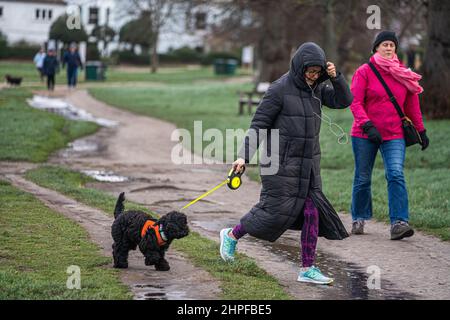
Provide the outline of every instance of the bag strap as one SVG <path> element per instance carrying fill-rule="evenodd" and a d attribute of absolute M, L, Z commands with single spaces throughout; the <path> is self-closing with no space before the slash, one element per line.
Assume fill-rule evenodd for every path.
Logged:
<path fill-rule="evenodd" d="M 387 93 L 391 102 L 393 103 L 399 115 L 402 120 L 405 118 L 405 115 L 401 109 L 401 108 L 392 92 L 384 80 L 379 72 L 375 67 L 372 62 L 369 62 L 368 64 L 377 77 L 379 81 L 380 81 Z"/>

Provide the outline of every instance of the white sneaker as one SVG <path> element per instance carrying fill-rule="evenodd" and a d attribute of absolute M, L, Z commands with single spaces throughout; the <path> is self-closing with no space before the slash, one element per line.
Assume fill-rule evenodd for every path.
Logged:
<path fill-rule="evenodd" d="M 220 232 L 220 254 L 223 260 L 226 261 L 233 261 L 234 259 L 234 255 L 236 248 L 237 240 L 236 240 L 232 238 L 228 235 L 231 230 L 233 229 L 229 228 L 225 228 L 227 229 L 222 229 Z"/>
<path fill-rule="evenodd" d="M 334 279 L 324 276 L 319 269 L 313 266 L 304 271 L 300 271 L 298 276 L 297 281 L 318 284 L 331 284 L 334 280 Z"/>

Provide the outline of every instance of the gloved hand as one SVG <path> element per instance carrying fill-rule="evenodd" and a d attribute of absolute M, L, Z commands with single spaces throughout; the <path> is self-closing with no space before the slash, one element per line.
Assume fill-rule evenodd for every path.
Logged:
<path fill-rule="evenodd" d="M 383 141 L 381 135 L 371 121 L 367 121 L 362 127 L 365 134 L 366 133 L 368 136 L 369 140 L 376 144 L 381 144 Z"/>
<path fill-rule="evenodd" d="M 429 145 L 429 139 L 426 134 L 426 130 L 425 130 L 421 132 L 419 132 L 422 141 L 421 145 L 422 147 L 421 149 L 422 151 L 426 149 Z"/>

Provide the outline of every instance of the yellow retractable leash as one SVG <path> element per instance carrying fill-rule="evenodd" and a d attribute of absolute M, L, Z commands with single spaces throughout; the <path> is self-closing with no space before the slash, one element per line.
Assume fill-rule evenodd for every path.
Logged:
<path fill-rule="evenodd" d="M 198 201 L 212 193 L 224 185 L 227 184 L 230 189 L 235 190 L 239 188 L 241 186 L 242 182 L 241 177 L 245 170 L 245 167 L 242 167 L 242 171 L 238 173 L 237 173 L 232 169 L 229 171 L 227 179 L 222 182 L 221 183 L 210 190 L 206 192 L 200 196 L 183 207 L 181 210 L 185 209 Z"/>

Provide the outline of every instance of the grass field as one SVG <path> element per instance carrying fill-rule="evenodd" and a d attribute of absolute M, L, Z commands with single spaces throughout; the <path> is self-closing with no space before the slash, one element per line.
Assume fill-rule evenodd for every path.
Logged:
<path fill-rule="evenodd" d="M 100 255 L 99 248 L 91 243 L 86 231 L 76 223 L 49 209 L 32 196 L 16 189 L 6 182 L 0 180 L 0 191 L 2 202 L 0 209 L 0 300 L 9 299 L 31 299 L 35 300 L 48 299 L 130 299 L 131 295 L 127 287 L 120 282 L 118 272 L 107 267 L 111 259 Z M 66 284 L 71 273 L 67 273 L 68 267 L 73 265 L 78 266 L 80 270 L 80 289 L 68 289 Z"/>
<path fill-rule="evenodd" d="M 96 124 L 89 122 L 71 121 L 47 112 L 33 109 L 27 104 L 26 99 L 31 98 L 31 93 L 26 89 L 2 89 L 0 93 L 0 160 L 39 162 L 46 161 L 49 155 L 53 152 L 66 146 L 67 143 L 79 137 L 94 133 L 99 128 Z"/>
<path fill-rule="evenodd" d="M 136 72 L 118 67 L 117 68 L 113 67 L 107 70 L 107 82 L 160 82 L 170 84 L 181 84 L 203 81 L 220 81 L 232 78 L 238 76 L 249 75 L 249 73 L 241 69 L 237 69 L 236 74 L 231 76 L 225 75 L 215 75 L 212 67 L 206 67 L 194 66 L 192 67 L 174 67 L 170 68 L 166 67 L 161 68 L 157 73 L 150 73 L 148 68 L 144 68 L 137 72 Z"/>
<path fill-rule="evenodd" d="M 157 73 L 151 73 L 149 67 L 131 67 L 111 66 L 106 69 L 106 82 L 85 82 L 85 71 L 79 70 L 78 79 L 78 83 L 101 83 L 124 82 L 151 82 L 174 83 L 190 83 L 194 81 L 218 81 L 232 78 L 236 76 L 249 75 L 248 71 L 241 69 L 237 69 L 236 74 L 231 76 L 223 75 L 215 75 L 212 67 L 193 66 L 161 67 Z M 2 78 L 7 74 L 23 78 L 24 83 L 42 86 L 47 84 L 41 83 L 39 75 L 32 62 L 0 60 L 0 74 Z M 66 70 L 62 68 L 55 78 L 57 84 L 66 84 Z"/>
<path fill-rule="evenodd" d="M 119 108 L 124 108 L 135 113 L 162 119 L 175 123 L 178 128 L 186 128 L 191 134 L 192 138 L 202 141 L 203 137 L 203 131 L 194 131 L 194 121 L 202 120 L 202 129 L 215 128 L 224 134 L 226 129 L 246 128 L 251 120 L 250 115 L 238 116 L 237 90 L 250 90 L 251 84 L 243 84 L 206 83 L 201 85 L 172 85 L 159 88 L 96 88 L 90 89 L 90 93 L 97 98 Z M 234 145 L 225 145 L 222 152 L 230 152 L 238 147 Z M 198 145 L 197 153 L 201 153 L 203 145 Z M 209 144 L 205 142 L 204 146 Z"/>

